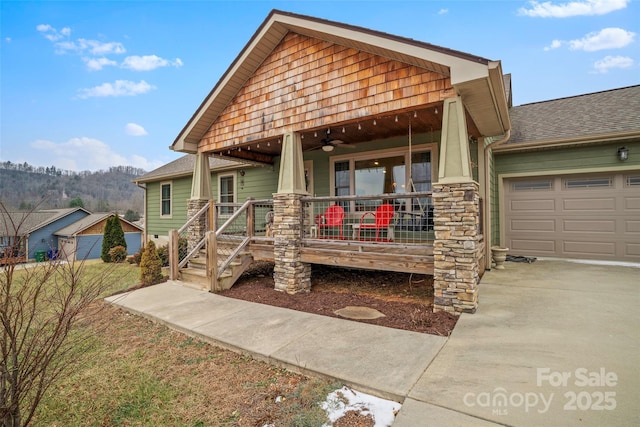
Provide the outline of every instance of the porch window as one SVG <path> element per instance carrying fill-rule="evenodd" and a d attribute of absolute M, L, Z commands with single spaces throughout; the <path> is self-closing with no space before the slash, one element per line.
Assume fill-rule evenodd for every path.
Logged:
<path fill-rule="evenodd" d="M 430 191 L 432 182 L 431 151 L 427 150 L 412 153 L 410 159 L 407 151 L 396 150 L 367 153 L 350 160 L 337 158 L 332 162 L 333 170 L 334 196 L 357 195 L 400 194 L 411 192 L 423 192 Z M 352 204 L 344 202 L 343 207 L 348 211 L 368 211 L 375 210 L 377 202 L 370 201 L 364 202 L 358 201 Z M 411 199 L 399 202 L 406 206 L 398 206 L 399 209 L 412 211 L 425 209 L 427 201 L 425 197 L 425 200 Z M 406 166 L 411 159 L 411 174 Z"/>
<path fill-rule="evenodd" d="M 172 205 L 171 200 L 172 186 L 170 182 L 166 183 L 161 183 L 161 217 L 171 217 L 171 209 Z"/>
<path fill-rule="evenodd" d="M 219 199 L 218 199 L 220 203 L 235 203 L 235 176 L 231 174 L 229 175 L 220 175 L 219 178 Z M 233 214 L 234 210 L 234 206 L 221 206 L 220 214 L 225 215 L 229 215 Z"/>

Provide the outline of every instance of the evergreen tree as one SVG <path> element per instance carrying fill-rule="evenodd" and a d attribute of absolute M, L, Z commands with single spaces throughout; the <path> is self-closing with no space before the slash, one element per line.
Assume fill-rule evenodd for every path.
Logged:
<path fill-rule="evenodd" d="M 76 197 L 69 202 L 69 206 L 70 208 L 77 207 L 84 208 L 84 204 L 83 200 L 80 197 Z"/>
<path fill-rule="evenodd" d="M 103 234 L 102 248 L 101 255 L 101 259 L 105 262 L 111 262 L 109 252 L 111 248 L 115 246 L 112 241 L 113 234 L 112 230 L 113 226 L 113 220 L 115 217 L 111 216 L 107 218 Z"/>
<path fill-rule="evenodd" d="M 163 279 L 161 262 L 157 252 L 156 247 L 153 241 L 149 241 L 142 254 L 140 265 L 140 282 L 144 285 L 150 285 L 161 282 Z"/>
<path fill-rule="evenodd" d="M 140 215 L 139 213 L 132 210 L 133 209 L 128 209 L 125 214 L 124 217 L 124 219 L 130 222 L 134 222 L 139 220 L 140 219 Z"/>
<path fill-rule="evenodd" d="M 112 217 L 111 236 L 111 243 L 112 245 L 110 249 L 116 246 L 122 246 L 125 248 L 127 248 L 125 237 L 121 222 L 117 213 Z"/>

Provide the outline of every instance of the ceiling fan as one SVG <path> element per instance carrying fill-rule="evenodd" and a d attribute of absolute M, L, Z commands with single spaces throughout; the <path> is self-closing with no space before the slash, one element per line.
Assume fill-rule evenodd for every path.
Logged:
<path fill-rule="evenodd" d="M 332 139 L 330 136 L 332 130 L 328 127 L 326 135 L 321 141 L 322 145 L 321 145 L 312 149 L 314 150 L 320 148 L 325 152 L 329 152 L 333 151 L 335 147 L 355 148 L 355 145 L 349 144 L 339 139 Z"/>

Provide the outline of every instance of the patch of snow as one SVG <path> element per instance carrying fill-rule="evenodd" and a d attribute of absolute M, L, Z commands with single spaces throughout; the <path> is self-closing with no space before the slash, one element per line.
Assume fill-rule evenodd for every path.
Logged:
<path fill-rule="evenodd" d="M 345 386 L 329 394 L 321 406 L 326 411 L 331 423 L 323 427 L 330 427 L 337 420 L 343 416 L 349 411 L 356 411 L 365 416 L 371 414 L 375 422 L 374 427 L 388 427 L 392 425 L 398 412 L 402 406 L 400 403 L 383 399 L 357 391 Z"/>

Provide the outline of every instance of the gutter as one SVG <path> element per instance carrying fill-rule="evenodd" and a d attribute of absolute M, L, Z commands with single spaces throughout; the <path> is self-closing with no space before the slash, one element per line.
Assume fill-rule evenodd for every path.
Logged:
<path fill-rule="evenodd" d="M 491 269 L 490 247 L 492 246 L 486 243 L 491 241 L 492 230 L 491 229 L 491 214 L 486 215 L 486 211 L 491 212 L 490 183 L 490 174 L 489 153 L 490 149 L 494 149 L 505 143 L 511 137 L 511 129 L 508 128 L 502 138 L 489 144 L 484 147 L 485 183 L 484 189 L 485 211 L 484 219 L 485 223 L 484 225 L 485 247 L 485 258 L 488 262 L 489 270 Z M 485 263 L 485 271 L 486 267 L 487 263 Z"/>

